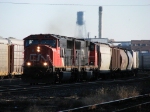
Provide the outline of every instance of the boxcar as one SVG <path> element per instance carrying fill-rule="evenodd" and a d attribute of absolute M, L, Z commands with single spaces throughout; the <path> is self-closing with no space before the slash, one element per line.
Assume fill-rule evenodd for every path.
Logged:
<path fill-rule="evenodd" d="M 150 69 L 150 53 L 140 53 L 139 56 L 139 69 L 143 71 L 149 71 Z"/>
<path fill-rule="evenodd" d="M 15 76 L 19 76 L 21 75 L 23 71 L 22 69 L 23 61 L 23 56 L 24 58 L 23 54 L 24 50 L 23 45 L 23 40 L 19 40 L 14 38 L 9 37 L 11 38 L 0 38 L 0 77 L 3 78 L 6 76 L 10 76 L 14 77 Z"/>

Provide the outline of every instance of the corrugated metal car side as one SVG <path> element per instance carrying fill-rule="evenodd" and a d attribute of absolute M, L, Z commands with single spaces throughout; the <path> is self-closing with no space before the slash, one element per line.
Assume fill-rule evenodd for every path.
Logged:
<path fill-rule="evenodd" d="M 0 44 L 0 76 L 5 76 L 9 74 L 9 64 L 8 66 L 9 62 L 8 64 L 9 60 L 9 46 L 4 44 Z"/>
<path fill-rule="evenodd" d="M 139 68 L 143 70 L 150 70 L 150 53 L 140 53 L 139 60 L 140 58 L 139 64 Z"/>
<path fill-rule="evenodd" d="M 14 75 L 21 75 L 23 72 L 22 66 L 23 62 L 23 48 L 24 50 L 23 45 L 11 45 L 11 50 L 12 54 L 11 58 L 12 62 L 11 60 L 12 64 L 11 69 L 11 74 Z"/>
<path fill-rule="evenodd" d="M 150 55 L 143 55 L 143 61 L 142 65 L 143 63 L 143 68 L 146 70 L 150 70 Z"/>

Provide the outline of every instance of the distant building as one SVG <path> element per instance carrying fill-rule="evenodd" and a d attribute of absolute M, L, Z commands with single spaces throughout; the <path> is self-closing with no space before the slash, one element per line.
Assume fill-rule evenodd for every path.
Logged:
<path fill-rule="evenodd" d="M 92 42 L 97 42 L 104 43 L 108 43 L 109 39 L 107 38 L 86 38 L 86 40 L 88 40 Z"/>
<path fill-rule="evenodd" d="M 139 51 L 141 53 L 146 53 L 150 52 L 150 40 L 131 40 L 131 49 L 137 51 Z"/>
<path fill-rule="evenodd" d="M 108 43 L 112 45 L 113 46 L 117 46 L 121 48 L 125 48 L 126 49 L 131 50 L 131 41 L 112 41 L 114 39 L 111 39 L 111 40 L 110 39 Z"/>
<path fill-rule="evenodd" d="M 128 49 L 126 50 L 131 50 L 131 42 L 129 41 L 125 41 L 123 42 L 119 42 L 121 43 L 117 45 L 118 47 Z"/>
<path fill-rule="evenodd" d="M 85 39 L 93 42 L 107 43 L 111 45 L 112 46 L 117 46 L 121 48 L 125 48 L 129 50 L 139 51 L 139 53 L 150 53 L 150 40 L 138 40 L 124 41 L 116 41 L 112 39 L 104 38 L 87 38 Z"/>

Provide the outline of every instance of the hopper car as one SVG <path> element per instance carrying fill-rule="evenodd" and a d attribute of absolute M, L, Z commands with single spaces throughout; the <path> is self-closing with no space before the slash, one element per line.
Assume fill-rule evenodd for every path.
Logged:
<path fill-rule="evenodd" d="M 28 37 L 24 38 L 24 60 L 22 80 L 27 82 L 34 83 L 46 83 L 55 82 L 72 81 L 95 80 L 100 78 L 107 79 L 105 78 L 116 77 L 121 77 L 125 75 L 136 75 L 138 70 L 139 64 L 139 56 L 137 52 L 127 50 L 122 48 L 111 46 L 107 44 L 95 42 L 88 41 L 84 39 L 75 38 L 73 37 L 69 37 L 52 34 L 37 34 L 33 35 L 29 35 Z"/>

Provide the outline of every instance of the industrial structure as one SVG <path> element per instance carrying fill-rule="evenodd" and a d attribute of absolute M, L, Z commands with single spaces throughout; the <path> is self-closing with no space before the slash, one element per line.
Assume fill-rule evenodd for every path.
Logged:
<path fill-rule="evenodd" d="M 137 51 L 138 51 L 142 53 L 148 53 L 149 52 L 150 54 L 150 40 L 131 40 L 131 49 Z"/>
<path fill-rule="evenodd" d="M 79 11 L 78 13 L 77 11 L 77 15 L 76 28 L 76 32 L 75 37 L 80 38 L 87 38 L 86 25 L 85 26 L 84 16 L 84 12 L 83 11 Z"/>
<path fill-rule="evenodd" d="M 99 31 L 98 29 L 99 34 L 99 38 L 101 38 L 102 32 L 102 7 L 100 5 L 99 10 Z"/>
<path fill-rule="evenodd" d="M 98 18 L 99 16 L 98 23 L 98 37 L 95 36 L 94 38 L 89 38 L 89 34 L 88 33 L 88 38 L 85 39 L 88 40 L 92 42 L 96 42 L 107 43 L 109 42 L 109 39 L 107 38 L 102 38 L 102 6 L 99 6 L 98 11 Z"/>

